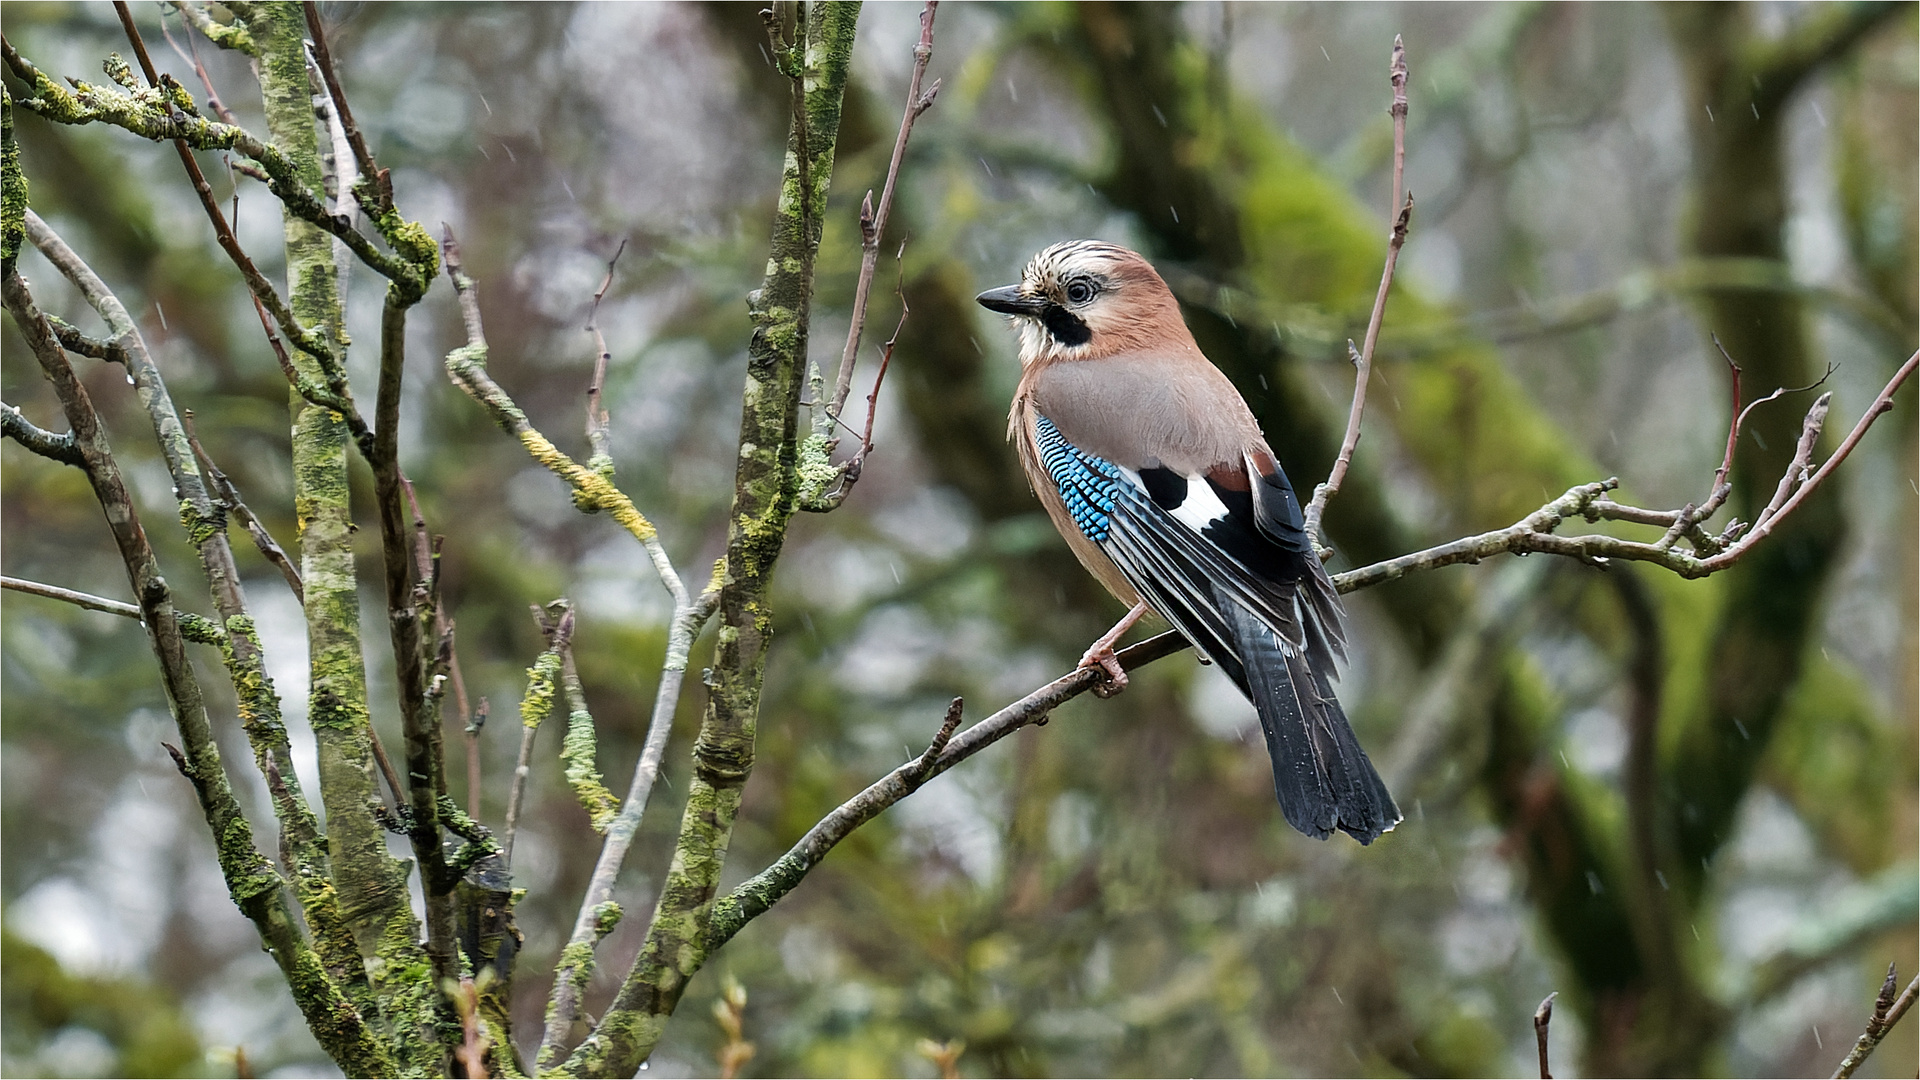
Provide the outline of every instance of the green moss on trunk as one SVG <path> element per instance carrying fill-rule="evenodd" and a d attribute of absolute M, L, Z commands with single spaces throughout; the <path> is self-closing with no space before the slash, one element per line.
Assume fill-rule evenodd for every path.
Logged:
<path fill-rule="evenodd" d="M 347 464 L 348 428 L 342 415 L 295 397 L 292 452 L 310 654 L 310 718 L 318 743 L 321 795 L 327 816 L 331 866 L 340 906 L 364 955 L 373 955 L 395 912 L 406 905 L 405 865 L 387 855 L 384 831 L 373 816 L 379 803 L 372 758 L 352 540 Z M 261 3 L 250 8 L 246 27 L 261 51 L 260 77 L 270 138 L 311 191 L 321 187 L 313 113 L 303 45 L 304 17 L 297 3 Z M 325 331 L 337 351 L 346 346 L 331 239 L 316 227 L 286 212 L 284 220 L 291 308 L 300 324 Z M 325 385 L 317 359 L 296 349 L 292 358 L 301 375 Z"/>

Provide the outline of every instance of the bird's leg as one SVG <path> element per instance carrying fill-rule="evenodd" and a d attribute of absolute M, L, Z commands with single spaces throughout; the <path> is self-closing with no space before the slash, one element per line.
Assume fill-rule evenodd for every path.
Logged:
<path fill-rule="evenodd" d="M 1128 684 L 1128 677 L 1116 658 L 1113 646 L 1148 610 L 1144 602 L 1139 602 L 1118 622 L 1089 648 L 1079 662 L 1079 667 L 1098 667 L 1107 677 L 1094 691 L 1100 697 L 1110 697 L 1124 690 Z"/>

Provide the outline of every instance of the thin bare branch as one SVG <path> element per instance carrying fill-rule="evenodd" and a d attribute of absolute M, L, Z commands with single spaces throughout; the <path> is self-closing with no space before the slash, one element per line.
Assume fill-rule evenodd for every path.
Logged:
<path fill-rule="evenodd" d="M 20 578 L 0 576 L 0 588 L 61 601 L 84 609 L 102 612 L 139 620 L 143 617 L 140 608 L 136 605 Z M 214 622 L 196 615 L 182 612 L 178 614 L 182 637 L 189 641 L 218 646 L 225 642 L 225 635 Z"/>
<path fill-rule="evenodd" d="M 1897 985 L 1897 966 L 1891 963 L 1886 977 L 1865 1030 L 1832 1075 L 1832 1080 L 1842 1080 L 1853 1075 L 1878 1046 L 1885 1036 L 1912 1007 L 1920 986 L 1920 977 L 1913 980 L 1895 999 L 1893 990 Z"/>
<path fill-rule="evenodd" d="M 241 498 L 231 479 L 215 464 L 198 439 L 194 426 L 194 415 L 191 410 L 183 410 L 181 415 L 185 433 L 194 454 L 220 502 L 242 522 L 260 553 L 280 571 L 298 601 L 304 606 L 304 586 L 298 570 L 290 558 Z"/>
<path fill-rule="evenodd" d="M 870 190 L 863 201 L 859 221 L 862 239 L 862 261 L 856 284 L 849 333 L 842 355 L 831 403 L 826 406 L 827 414 L 838 418 L 851 391 L 853 375 L 865 322 L 868 299 L 879 253 L 879 245 L 891 212 L 897 179 L 914 122 L 934 103 L 940 88 L 939 79 L 923 94 L 921 90 L 922 81 L 933 51 L 933 28 L 939 0 L 927 0 L 920 17 L 921 35 L 913 50 L 914 62 L 902 118 L 882 188 L 879 206 L 874 208 Z"/>
<path fill-rule="evenodd" d="M 163 17 L 162 22 L 163 36 L 178 57 L 193 68 L 205 91 L 207 103 L 224 123 L 237 126 L 237 119 L 219 96 L 206 69 L 198 56 L 196 38 L 188 34 L 188 48 L 184 51 L 175 39 Z M 264 181 L 268 179 L 265 174 L 249 167 L 253 176 Z M 183 6 L 176 4 L 191 24 L 193 18 L 186 14 Z"/>
<path fill-rule="evenodd" d="M 0 401 L 0 434 L 13 439 L 27 449 L 39 455 L 69 466 L 84 467 L 84 458 L 76 445 L 72 432 L 57 434 L 38 427 L 24 417 L 17 407 Z"/>
<path fill-rule="evenodd" d="M 535 725 L 523 725 L 516 767 L 510 783 L 508 799 L 501 839 L 503 859 L 510 864 L 526 783 L 530 774 L 532 750 L 537 730 Z"/>
<path fill-rule="evenodd" d="M 881 812 L 921 788 L 925 783 L 1024 727 L 1044 722 L 1057 707 L 1093 689 L 1105 676 L 1098 668 L 1075 668 L 951 738 L 927 768 L 922 766 L 923 754 L 903 764 L 824 817 L 783 856 L 765 870 L 714 903 L 705 949 L 710 953 L 794 888 L 840 841 Z M 1134 670 L 1187 647 L 1187 642 L 1176 632 L 1168 632 L 1122 650 L 1115 655 L 1123 670 Z"/>
<path fill-rule="evenodd" d="M 1769 503 L 1755 518 L 1756 523 L 1767 521 L 1781 510 L 1795 486 L 1808 478 L 1811 458 L 1829 411 L 1831 396 L 1831 392 L 1821 395 L 1807 414 L 1792 462 L 1781 478 Z"/>
<path fill-rule="evenodd" d="M 586 434 L 590 449 L 590 466 L 602 469 L 611 469 L 609 432 L 610 418 L 603 406 L 603 395 L 606 373 L 611 357 L 597 319 L 599 307 L 613 283 L 616 265 L 628 242 L 623 239 L 608 263 L 606 275 L 592 299 L 586 330 L 593 338 L 595 349 L 595 364 L 587 395 L 586 420 Z"/>
<path fill-rule="evenodd" d="M 1702 562 L 1702 576 L 1730 566 L 1775 528 L 1779 522 L 1792 513 L 1847 457 L 1880 415 L 1891 410 L 1893 395 L 1906 383 L 1920 363 L 1920 351 L 1916 351 L 1901 366 L 1862 416 L 1834 454 L 1764 521 L 1759 521 L 1727 550 Z"/>
<path fill-rule="evenodd" d="M 961 722 L 964 702 L 964 698 L 956 696 L 950 703 L 945 719 L 919 760 L 918 771 L 923 775 L 929 772 L 947 746 Z"/>
<path fill-rule="evenodd" d="M 1743 407 L 1741 381 L 1742 369 L 1724 347 L 1717 334 L 1711 334 L 1712 343 L 1729 368 L 1732 402 L 1729 427 L 1723 460 L 1715 474 L 1713 489 L 1708 500 L 1698 506 L 1691 515 L 1691 521 L 1675 520 L 1673 540 L 1693 525 L 1711 518 L 1731 492 L 1730 476 L 1739 435 L 1747 418 L 1756 408 L 1788 394 L 1812 390 L 1826 382 L 1836 368 L 1830 363 L 1820 379 L 1805 387 L 1779 388 Z M 1813 444 L 1825 417 L 1828 395 L 1822 397 L 1814 407 L 1818 420 L 1809 412 L 1808 423 L 1812 424 L 1811 436 L 1803 429 L 1801 456 L 1796 460 L 1802 469 L 1810 458 Z M 1755 521 L 1762 520 L 1777 510 L 1793 484 L 1804 478 L 1791 469 L 1783 477 L 1774 501 Z"/>
<path fill-rule="evenodd" d="M 303 6 L 310 39 L 313 44 L 313 56 L 356 161 L 360 175 L 371 185 L 375 205 L 371 210 L 376 214 L 392 211 L 392 189 L 388 171 L 380 168 L 370 151 L 353 117 L 335 71 L 317 4 L 308 0 Z"/>
<path fill-rule="evenodd" d="M 126 359 L 124 351 L 117 342 L 90 337 L 58 317 L 48 315 L 47 319 L 61 345 L 69 352 L 112 363 L 124 363 Z"/>
<path fill-rule="evenodd" d="M 1349 341 L 1349 348 L 1355 367 L 1355 388 L 1343 441 L 1327 481 L 1317 486 L 1305 513 L 1305 530 L 1312 543 L 1320 545 L 1320 524 L 1327 504 L 1343 483 L 1359 441 L 1372 363 L 1399 254 L 1407 237 L 1414 201 L 1410 192 L 1403 197 L 1408 71 L 1402 39 L 1396 34 L 1390 62 L 1390 80 L 1394 96 L 1389 110 L 1393 123 L 1394 154 L 1392 171 L 1391 228 L 1383 272 L 1362 344 L 1356 352 Z"/>
<path fill-rule="evenodd" d="M 843 504 L 862 475 L 865 461 L 874 447 L 872 436 L 876 420 L 879 395 L 892 361 L 899 337 L 911 312 L 904 294 L 904 272 L 903 259 L 905 244 L 904 240 L 896 254 L 896 265 L 899 270 L 895 291 L 901 307 L 901 313 L 893 332 L 882 347 L 880 364 L 867 399 L 867 413 L 863 429 L 857 432 L 836 414 L 827 416 L 831 422 L 859 436 L 860 442 L 853 456 L 838 467 L 833 489 L 816 497 L 803 497 L 799 502 L 800 509 L 817 513 L 830 512 Z"/>

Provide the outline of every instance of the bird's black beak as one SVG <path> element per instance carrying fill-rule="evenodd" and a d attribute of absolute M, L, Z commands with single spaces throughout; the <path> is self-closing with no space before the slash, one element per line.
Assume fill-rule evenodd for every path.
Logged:
<path fill-rule="evenodd" d="M 1009 285 L 983 292 L 976 297 L 976 301 L 982 306 L 994 311 L 1011 315 L 1037 316 L 1042 314 L 1049 305 L 1044 298 L 1024 296 L 1017 285 Z"/>

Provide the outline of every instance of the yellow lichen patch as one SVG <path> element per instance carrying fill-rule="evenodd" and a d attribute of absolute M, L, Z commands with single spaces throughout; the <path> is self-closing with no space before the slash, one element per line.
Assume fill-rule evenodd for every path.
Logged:
<path fill-rule="evenodd" d="M 606 477 L 575 462 L 536 430 L 529 427 L 519 432 L 519 438 L 534 459 L 567 482 L 584 497 L 591 500 L 608 513 L 631 534 L 644 543 L 653 540 L 658 532 L 624 494 L 611 484 Z"/>

